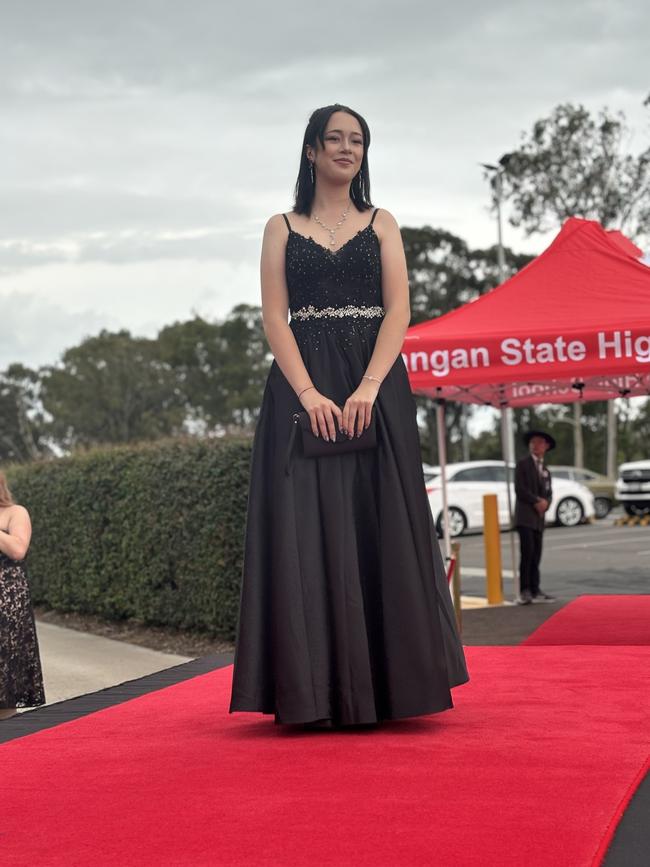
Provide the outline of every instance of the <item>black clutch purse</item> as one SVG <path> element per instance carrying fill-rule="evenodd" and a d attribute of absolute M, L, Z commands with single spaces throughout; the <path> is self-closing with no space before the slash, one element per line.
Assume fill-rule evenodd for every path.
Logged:
<path fill-rule="evenodd" d="M 374 409 L 371 413 L 371 420 L 367 428 L 364 428 L 360 436 L 349 437 L 336 427 L 336 440 L 327 441 L 321 436 L 315 436 L 312 431 L 309 413 L 305 411 L 294 413 L 292 419 L 293 423 L 288 445 L 285 472 L 290 475 L 291 463 L 296 435 L 299 431 L 302 448 L 302 452 L 305 457 L 324 457 L 373 448 L 377 446 L 376 419 Z"/>

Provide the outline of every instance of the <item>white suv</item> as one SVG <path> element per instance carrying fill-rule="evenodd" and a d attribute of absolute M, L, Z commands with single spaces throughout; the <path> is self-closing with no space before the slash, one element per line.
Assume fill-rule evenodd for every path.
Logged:
<path fill-rule="evenodd" d="M 466 530 L 483 529 L 483 494 L 497 494 L 500 527 L 506 528 L 509 524 L 506 478 L 506 466 L 504 461 L 475 461 L 447 465 L 447 486 L 451 536 L 458 536 Z M 594 496 L 584 485 L 573 481 L 552 478 L 553 496 L 545 521 L 567 527 L 572 527 L 594 517 Z M 423 465 L 426 488 L 433 516 L 438 532 L 442 533 L 442 496 L 440 480 L 440 467 Z M 511 494 L 513 510 L 515 501 L 514 482 L 514 465 L 511 465 Z"/>
<path fill-rule="evenodd" d="M 650 460 L 624 463 L 620 465 L 616 489 L 616 497 L 622 504 L 626 513 L 631 516 L 636 515 L 645 515 L 650 513 Z"/>

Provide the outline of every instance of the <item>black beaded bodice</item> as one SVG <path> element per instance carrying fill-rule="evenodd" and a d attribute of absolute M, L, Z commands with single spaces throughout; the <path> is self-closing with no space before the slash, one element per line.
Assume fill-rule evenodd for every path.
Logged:
<path fill-rule="evenodd" d="M 337 332 L 378 327 L 384 314 L 382 303 L 380 243 L 373 226 L 375 211 L 371 222 L 334 252 L 328 249 L 311 238 L 294 231 L 290 226 L 286 249 L 286 276 L 291 317 L 290 325 L 297 335 L 313 335 L 324 332 Z"/>

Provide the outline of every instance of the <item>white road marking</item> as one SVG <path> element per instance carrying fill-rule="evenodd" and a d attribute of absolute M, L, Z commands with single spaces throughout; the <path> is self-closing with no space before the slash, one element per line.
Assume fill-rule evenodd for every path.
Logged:
<path fill-rule="evenodd" d="M 603 541 L 597 541 L 578 544 L 553 546 L 549 545 L 546 546 L 546 551 L 551 554 L 557 551 L 576 549 L 586 549 L 598 546 L 609 546 L 614 547 L 613 540 L 605 540 Z"/>
<path fill-rule="evenodd" d="M 588 534 L 602 536 L 606 534 L 613 536 L 623 536 L 628 534 L 633 530 L 649 532 L 647 527 L 635 526 L 630 527 L 624 526 L 619 527 L 613 527 L 609 529 L 600 529 L 594 528 L 592 533 L 586 527 L 581 531 L 567 534 L 560 528 L 551 528 L 560 531 L 563 539 L 583 538 Z"/>
<path fill-rule="evenodd" d="M 474 567 L 466 566 L 461 563 L 461 576 L 478 577 L 486 577 L 486 571 L 484 567 Z M 513 574 L 512 570 L 508 570 L 502 569 L 502 577 L 511 579 L 513 578 Z"/>

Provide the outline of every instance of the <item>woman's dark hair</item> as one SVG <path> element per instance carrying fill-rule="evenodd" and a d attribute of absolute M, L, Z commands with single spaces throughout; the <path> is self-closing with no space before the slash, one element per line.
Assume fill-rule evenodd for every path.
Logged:
<path fill-rule="evenodd" d="M 345 112 L 356 118 L 361 126 L 364 149 L 361 167 L 358 173 L 353 179 L 350 186 L 350 197 L 359 211 L 363 211 L 373 207 L 370 197 L 370 185 L 367 153 L 370 143 L 370 131 L 367 123 L 361 115 L 349 107 L 338 104 L 328 106 L 316 109 L 311 115 L 304 136 L 300 159 L 299 173 L 294 192 L 294 213 L 310 215 L 314 198 L 315 184 L 311 179 L 310 163 L 306 153 L 307 145 L 317 149 L 317 140 L 324 148 L 324 134 L 331 115 L 338 111 Z"/>

